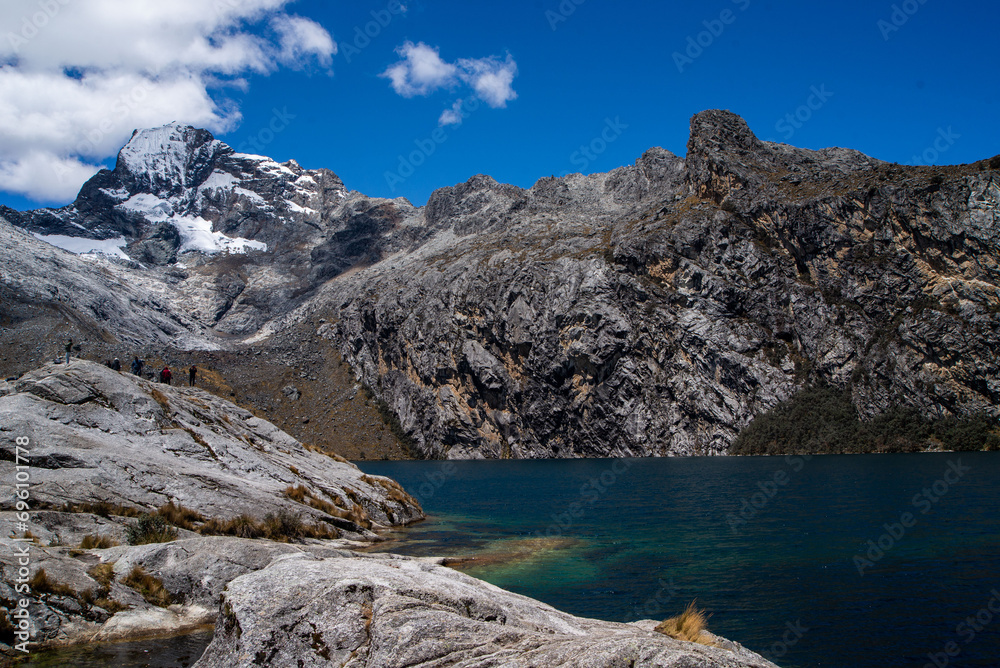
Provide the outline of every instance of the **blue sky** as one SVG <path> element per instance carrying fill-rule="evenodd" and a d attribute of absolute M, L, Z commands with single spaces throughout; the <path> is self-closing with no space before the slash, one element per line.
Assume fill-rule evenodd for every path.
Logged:
<path fill-rule="evenodd" d="M 996 36 L 1000 15 L 996 2 L 907 2 L 718 0 L 711 2 L 610 3 L 597 0 L 526 0 L 495 4 L 412 0 L 402 13 L 389 1 L 353 2 L 258 0 L 264 13 L 219 29 L 269 38 L 277 44 L 268 66 L 182 64 L 196 68 L 214 107 L 137 108 L 123 123 L 132 127 L 176 120 L 209 127 L 232 146 L 335 171 L 349 187 L 373 196 L 405 196 L 419 206 L 435 188 L 463 182 L 478 172 L 527 188 L 542 176 L 605 171 L 634 162 L 647 148 L 658 145 L 683 156 L 691 114 L 710 108 L 727 108 L 743 116 L 759 137 L 811 148 L 843 145 L 892 162 L 954 164 L 1000 154 Z M 438 54 L 441 69 L 427 86 L 411 78 L 398 90 L 384 73 L 405 60 L 405 44 Z M 0 167 L 0 203 L 22 209 L 38 206 L 24 195 L 40 196 L 13 169 Z M 3 140 L 5 107 L 0 104 L 0 161 L 27 165 L 24 148 Z M 115 149 L 131 131 L 103 138 L 106 156 L 93 155 L 82 163 L 113 165 Z M 509 82 L 477 89 L 482 71 L 514 73 Z M 303 18 L 287 43 L 278 23 L 265 15 Z M 441 124 L 442 114 L 460 100 L 465 104 L 462 124 Z M 42 193 L 46 204 L 65 204 L 70 187 Z M 13 59 L 8 54 L 6 72 L 33 65 L 31 58 Z M 336 45 L 336 54 L 326 47 L 314 27 L 324 28 Z M 62 160 L 75 158 L 54 144 L 51 152 Z M 125 67 L 109 59 L 89 66 L 101 68 Z M 60 67 L 80 57 L 68 52 Z"/>

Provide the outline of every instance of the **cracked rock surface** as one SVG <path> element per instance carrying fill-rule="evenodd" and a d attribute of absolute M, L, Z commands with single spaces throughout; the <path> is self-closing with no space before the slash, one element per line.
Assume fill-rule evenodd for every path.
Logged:
<path fill-rule="evenodd" d="M 233 580 L 222 595 L 215 637 L 196 667 L 201 668 L 234 668 L 264 665 L 277 667 L 322 666 L 401 668 L 448 665 L 458 668 L 522 668 L 546 666 L 593 668 L 632 666 L 639 668 L 774 668 L 774 664 L 736 644 L 719 638 L 717 648 L 675 640 L 651 630 L 648 622 L 624 624 L 575 617 L 528 598 L 505 591 L 474 578 L 424 560 L 388 555 L 346 555 L 324 558 L 294 555 L 277 559 L 266 568 Z"/>

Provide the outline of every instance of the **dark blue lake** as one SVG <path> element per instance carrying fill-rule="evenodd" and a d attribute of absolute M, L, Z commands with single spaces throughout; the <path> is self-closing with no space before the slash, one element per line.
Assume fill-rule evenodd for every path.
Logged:
<path fill-rule="evenodd" d="M 461 567 L 468 573 L 578 615 L 621 621 L 672 616 L 693 600 L 711 613 L 710 629 L 765 654 L 787 668 L 825 667 L 1000 666 L 1000 455 L 992 453 L 830 456 L 811 458 L 725 458 L 557 461 L 361 462 L 364 471 L 393 477 L 419 498 L 431 519 L 397 534 L 382 549 L 416 555 L 479 557 Z"/>

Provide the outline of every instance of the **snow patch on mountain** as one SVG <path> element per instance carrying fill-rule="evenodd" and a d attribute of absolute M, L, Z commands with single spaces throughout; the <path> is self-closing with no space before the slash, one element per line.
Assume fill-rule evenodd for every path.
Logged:
<path fill-rule="evenodd" d="M 299 177 L 295 172 L 285 165 L 278 163 L 269 157 L 251 154 L 246 154 L 238 153 L 233 155 L 233 158 L 256 162 L 258 170 L 275 175 L 279 174 L 284 176 Z"/>
<path fill-rule="evenodd" d="M 214 170 L 202 184 L 199 189 L 203 191 L 229 190 L 236 184 L 242 181 L 230 173 L 218 170 Z"/>
<path fill-rule="evenodd" d="M 180 232 L 182 243 L 179 252 L 192 251 L 198 251 L 208 254 L 213 254 L 221 252 L 244 253 L 251 251 L 266 251 L 268 247 L 265 243 L 237 237 L 229 237 L 221 233 L 212 230 L 212 223 L 199 216 L 174 216 L 169 220 Z"/>
<path fill-rule="evenodd" d="M 139 193 L 116 208 L 142 215 L 150 222 L 169 223 L 178 229 L 181 239 L 180 252 L 199 251 L 208 254 L 223 252 L 243 253 L 255 250 L 267 251 L 267 244 L 239 237 L 230 237 L 220 232 L 213 231 L 211 222 L 199 216 L 177 214 L 172 203 L 147 193 Z"/>
<path fill-rule="evenodd" d="M 100 191 L 113 199 L 121 201 L 126 200 L 131 196 L 128 190 L 124 188 L 111 189 L 103 188 Z"/>
<path fill-rule="evenodd" d="M 264 199 L 264 198 L 257 193 L 247 189 L 238 187 L 232 189 L 234 193 L 245 197 L 255 204 L 263 208 L 267 209 L 271 208 Z"/>
<path fill-rule="evenodd" d="M 100 254 L 116 256 L 126 260 L 130 259 L 122 249 L 128 242 L 124 237 L 102 240 L 90 239 L 82 237 L 73 237 L 62 235 L 44 235 L 37 233 L 33 233 L 33 237 L 62 249 L 78 255 L 89 254 Z"/>
<path fill-rule="evenodd" d="M 310 215 L 315 215 L 319 213 L 314 209 L 305 207 L 298 204 L 290 200 L 285 200 L 288 210 L 292 212 Z"/>
<path fill-rule="evenodd" d="M 116 208 L 140 214 L 152 222 L 164 222 L 174 215 L 174 210 L 171 203 L 156 196 L 148 193 L 141 193 L 131 197 L 126 201 L 116 207 Z"/>

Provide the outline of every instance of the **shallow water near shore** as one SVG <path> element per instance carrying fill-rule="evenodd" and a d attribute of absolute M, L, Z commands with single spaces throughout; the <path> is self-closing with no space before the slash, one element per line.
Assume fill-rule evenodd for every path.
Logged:
<path fill-rule="evenodd" d="M 213 636 L 213 632 L 209 630 L 176 637 L 125 643 L 113 643 L 91 644 L 34 653 L 16 665 L 20 667 L 43 668 L 105 668 L 111 666 L 133 668 L 189 668 L 200 658 Z"/>
<path fill-rule="evenodd" d="M 375 550 L 453 558 L 452 567 L 577 615 L 617 621 L 666 617 L 680 612 L 692 599 L 711 613 L 709 627 L 789 668 L 923 666 L 936 658 L 955 667 L 1000 665 L 1000 615 L 988 611 L 1000 606 L 1000 455 L 991 452 L 794 458 L 724 458 L 562 461 L 360 462 L 365 472 L 393 477 L 420 500 L 430 519 L 397 533 Z M 979 614 L 978 630 L 960 623 Z"/>

